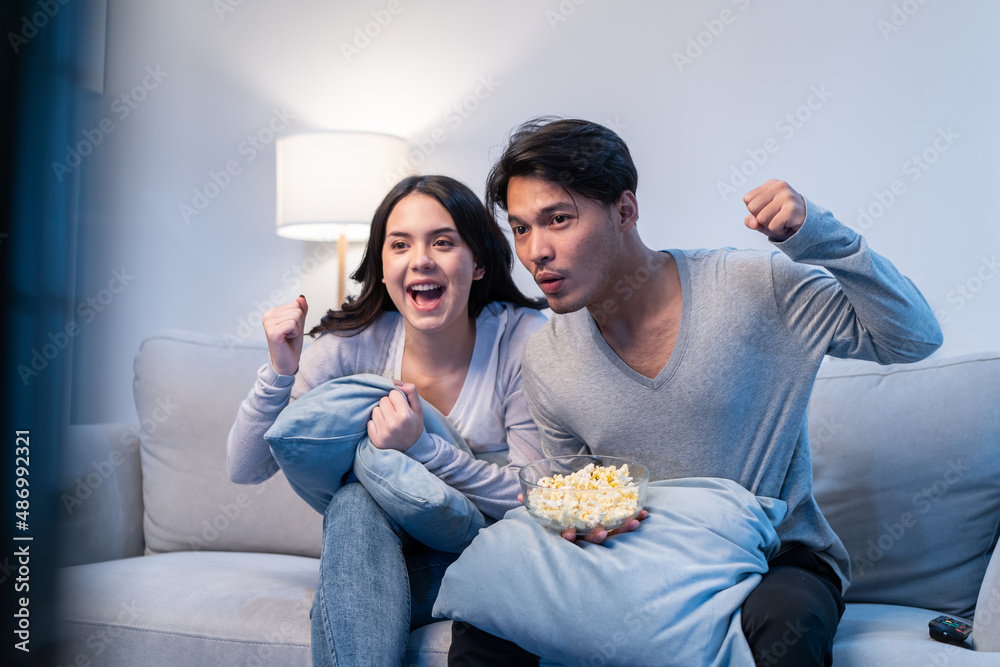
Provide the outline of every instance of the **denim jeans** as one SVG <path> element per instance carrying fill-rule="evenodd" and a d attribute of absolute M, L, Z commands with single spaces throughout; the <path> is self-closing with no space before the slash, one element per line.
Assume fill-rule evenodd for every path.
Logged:
<path fill-rule="evenodd" d="M 414 540 L 386 515 L 361 483 L 354 482 L 345 485 L 335 493 L 324 515 L 319 581 L 311 613 L 313 667 L 330 667 L 403 665 L 409 631 L 432 622 L 431 612 L 445 569 L 458 555 L 435 551 Z"/>

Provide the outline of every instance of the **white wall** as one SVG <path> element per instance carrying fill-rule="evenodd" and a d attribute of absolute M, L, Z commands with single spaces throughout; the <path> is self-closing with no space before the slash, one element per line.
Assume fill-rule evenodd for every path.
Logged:
<path fill-rule="evenodd" d="M 334 267 L 325 266 L 298 280 L 294 274 L 317 248 L 274 235 L 274 145 L 265 127 L 281 127 L 284 134 L 318 129 L 365 130 L 397 134 L 412 139 L 421 171 L 453 174 L 481 192 L 487 169 L 511 128 L 531 116 L 548 113 L 588 118 L 612 126 L 628 141 L 639 168 L 640 227 L 647 244 L 658 247 L 767 246 L 763 238 L 743 227 L 742 193 L 770 177 L 780 177 L 849 224 L 862 227 L 873 248 L 892 259 L 920 287 L 943 321 L 946 356 L 1000 348 L 1000 235 L 991 199 L 1000 170 L 1000 132 L 996 124 L 1000 71 L 994 39 L 1000 26 L 1000 5 L 991 1 L 953 3 L 906 0 L 783 3 L 737 0 L 632 3 L 515 0 L 502 3 L 292 0 L 284 2 L 109 0 L 104 95 L 93 95 L 84 128 L 114 125 L 76 171 L 82 183 L 76 300 L 104 299 L 101 312 L 82 306 L 73 343 L 72 417 L 74 422 L 133 421 L 131 361 L 143 337 L 164 327 L 263 340 L 258 311 L 274 300 L 289 300 L 301 292 L 311 299 L 310 325 L 332 301 Z M 206 206 L 186 221 L 181 208 L 232 160 L 239 170 Z M 762 164 L 724 200 L 717 187 L 754 154 Z M 898 195 L 870 223 L 859 219 L 858 207 L 879 213 L 877 195 L 895 182 Z M 354 54 L 344 50 L 366 26 L 375 35 Z M 118 99 L 146 82 L 127 118 Z M 911 156 L 926 152 L 934 162 L 915 172 Z M 259 134 L 263 148 L 252 157 L 246 140 Z M 778 123 L 785 115 L 799 113 L 799 127 Z M 127 287 L 113 281 L 115 270 L 127 274 Z M 520 283 L 533 289 L 525 271 L 516 266 Z"/>

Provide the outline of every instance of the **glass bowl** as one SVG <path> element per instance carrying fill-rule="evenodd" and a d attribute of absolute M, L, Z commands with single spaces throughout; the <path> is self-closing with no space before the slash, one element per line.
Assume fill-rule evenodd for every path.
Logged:
<path fill-rule="evenodd" d="M 575 526 L 577 535 L 586 535 L 600 529 L 613 530 L 639 514 L 645 505 L 649 476 L 648 467 L 627 458 L 591 455 L 576 455 L 541 459 L 524 466 L 518 471 L 523 501 L 530 515 L 541 524 L 559 532 Z M 564 478 L 589 466 L 613 467 L 619 470 L 626 464 L 632 481 L 625 486 L 602 488 L 555 488 L 539 483 L 544 479 L 560 475 Z"/>

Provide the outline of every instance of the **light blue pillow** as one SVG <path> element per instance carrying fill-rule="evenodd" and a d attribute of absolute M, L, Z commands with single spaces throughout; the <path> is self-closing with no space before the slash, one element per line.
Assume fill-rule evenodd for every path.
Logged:
<path fill-rule="evenodd" d="M 541 657 L 561 664 L 579 664 L 666 665 L 754 666 L 754 661 L 741 629 L 741 605 L 768 568 L 767 562 L 781 544 L 774 527 L 783 519 L 787 507 L 781 499 L 757 498 L 734 481 L 710 478 L 692 478 L 650 483 L 646 508 L 651 512 L 636 531 L 610 538 L 604 544 L 570 543 L 532 519 L 523 507 L 512 510 L 500 521 L 482 531 L 446 573 L 432 614 L 463 621 L 511 641 Z"/>
<path fill-rule="evenodd" d="M 318 512 L 324 513 L 333 495 L 343 484 L 345 477 L 352 470 L 383 510 L 411 535 L 428 546 L 443 551 L 460 552 L 486 523 L 482 514 L 464 494 L 443 482 L 421 464 L 400 452 L 376 449 L 367 436 L 367 423 L 377 402 L 395 388 L 392 381 L 379 376 L 366 374 L 334 379 L 314 388 L 284 409 L 264 437 L 293 490 Z M 425 431 L 467 452 L 469 447 L 453 425 L 431 405 L 422 399 Z"/>
<path fill-rule="evenodd" d="M 353 471 L 382 509 L 413 537 L 424 544 L 440 551 L 460 553 L 486 524 L 484 517 L 468 497 L 441 480 L 417 461 L 398 451 L 377 449 L 366 436 L 358 447 Z"/>

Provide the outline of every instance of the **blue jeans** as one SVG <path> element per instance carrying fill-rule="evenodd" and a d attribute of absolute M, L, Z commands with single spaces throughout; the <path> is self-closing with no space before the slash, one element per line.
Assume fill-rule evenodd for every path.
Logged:
<path fill-rule="evenodd" d="M 319 579 L 311 613 L 313 667 L 403 665 L 409 631 L 432 622 L 431 612 L 445 569 L 458 555 L 432 550 L 413 539 L 387 516 L 361 484 L 354 482 L 345 485 L 335 493 L 325 513 Z"/>

